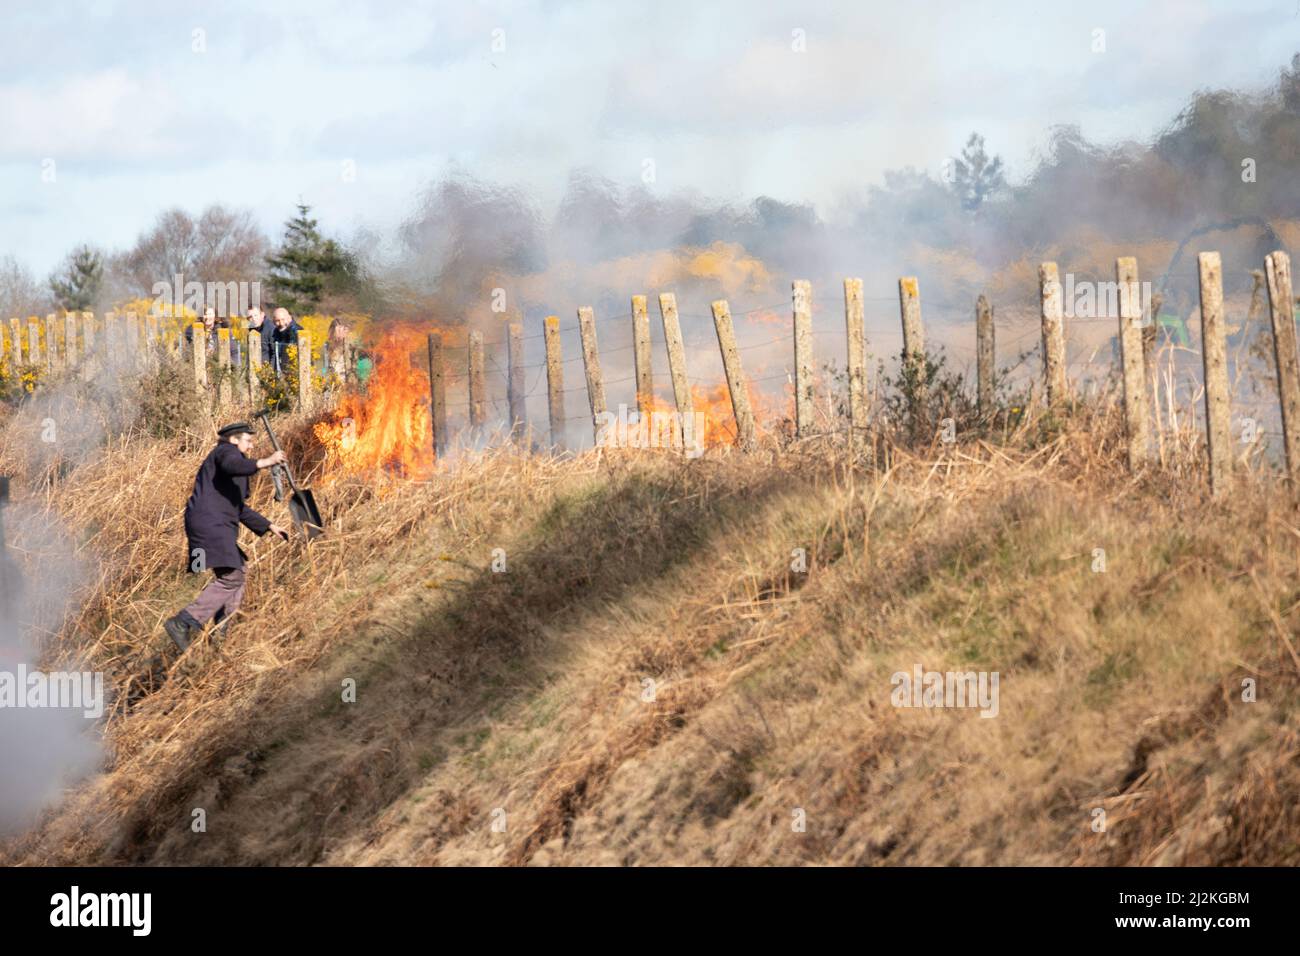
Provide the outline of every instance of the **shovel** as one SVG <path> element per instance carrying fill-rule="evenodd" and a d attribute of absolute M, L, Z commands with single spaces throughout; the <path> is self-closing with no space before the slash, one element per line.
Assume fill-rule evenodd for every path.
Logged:
<path fill-rule="evenodd" d="M 289 510 L 295 525 L 304 531 L 309 540 L 323 533 L 323 521 L 311 490 L 297 486 L 287 462 L 276 467 L 281 468 L 289 483 L 292 493 L 289 499 Z M 282 451 L 271 427 L 267 411 L 260 411 L 255 417 L 260 418 L 265 426 L 274 450 Z"/>

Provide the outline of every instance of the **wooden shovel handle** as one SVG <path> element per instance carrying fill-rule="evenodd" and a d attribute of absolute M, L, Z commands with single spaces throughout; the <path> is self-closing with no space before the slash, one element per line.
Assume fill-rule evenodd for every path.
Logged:
<path fill-rule="evenodd" d="M 282 451 L 269 422 L 269 412 L 265 411 L 257 412 L 255 417 L 260 418 L 265 427 L 273 447 L 274 451 Z M 287 461 L 276 467 L 282 467 L 290 485 L 292 491 L 296 496 L 299 491 L 298 487 L 293 477 Z"/>

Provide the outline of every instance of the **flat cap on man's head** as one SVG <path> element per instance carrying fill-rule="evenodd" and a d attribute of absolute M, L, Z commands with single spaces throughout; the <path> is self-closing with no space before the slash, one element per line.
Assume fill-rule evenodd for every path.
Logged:
<path fill-rule="evenodd" d="M 246 422 L 234 422 L 219 429 L 218 434 L 220 438 L 224 439 L 241 434 L 254 434 L 253 428 Z"/>

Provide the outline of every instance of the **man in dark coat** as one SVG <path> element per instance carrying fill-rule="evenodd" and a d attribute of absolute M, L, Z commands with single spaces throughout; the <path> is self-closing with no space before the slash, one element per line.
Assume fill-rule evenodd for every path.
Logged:
<path fill-rule="evenodd" d="M 286 308 L 276 308 L 273 314 L 273 322 L 274 328 L 271 334 L 271 363 L 277 374 L 288 370 L 288 347 L 297 345 L 297 335 L 303 329 Z"/>
<path fill-rule="evenodd" d="M 289 533 L 246 505 L 249 489 L 248 478 L 259 470 L 282 463 L 285 459 L 284 452 L 276 450 L 270 457 L 255 460 L 247 456 L 253 445 L 253 430 L 247 423 L 238 422 L 219 429 L 219 441 L 200 467 L 185 511 L 184 524 L 188 539 L 186 562 L 190 572 L 213 571 L 214 577 L 189 606 L 164 623 L 165 630 L 183 653 L 209 620 L 219 624 L 229 619 L 238 609 L 243 596 L 245 555 L 236 542 L 240 523 L 259 536 L 269 531 L 286 540 Z"/>
<path fill-rule="evenodd" d="M 274 324 L 258 306 L 251 306 L 247 314 L 247 330 L 251 332 L 256 331 L 259 335 L 261 346 L 261 361 L 267 364 L 271 363 L 272 349 L 272 337 L 274 330 Z"/>

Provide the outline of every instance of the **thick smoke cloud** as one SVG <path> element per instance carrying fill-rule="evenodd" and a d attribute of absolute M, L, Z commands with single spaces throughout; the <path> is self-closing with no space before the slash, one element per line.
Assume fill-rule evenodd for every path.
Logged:
<path fill-rule="evenodd" d="M 32 503 L 16 503 L 0 509 L 5 548 L 0 552 L 0 670 L 14 680 L 22 673 L 36 672 L 47 648 L 42 644 L 60 629 L 77 591 L 86 582 L 86 567 L 52 513 Z M 0 837 L 31 823 L 37 812 L 58 799 L 62 790 L 94 770 L 102 758 L 97 721 L 86 717 L 84 709 L 70 708 L 15 706 L 10 702 L 0 712 Z"/>

